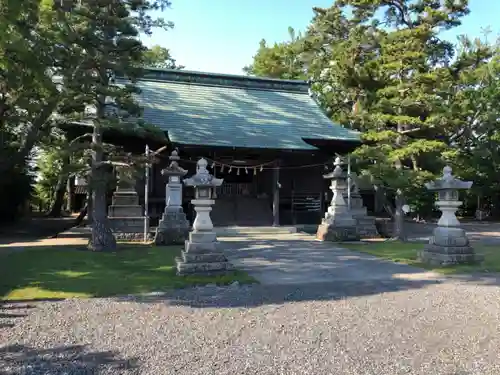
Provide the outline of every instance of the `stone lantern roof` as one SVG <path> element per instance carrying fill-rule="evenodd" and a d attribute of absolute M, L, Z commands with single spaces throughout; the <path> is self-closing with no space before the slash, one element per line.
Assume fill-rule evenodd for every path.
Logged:
<path fill-rule="evenodd" d="M 437 180 L 426 183 L 425 186 L 428 190 L 432 191 L 453 190 L 459 190 L 470 189 L 473 183 L 472 181 L 463 181 L 457 178 L 452 175 L 452 168 L 446 165 L 443 169 L 443 176 Z"/>
<path fill-rule="evenodd" d="M 171 162 L 169 166 L 165 168 L 161 171 L 162 175 L 167 176 L 178 176 L 182 177 L 186 175 L 188 171 L 179 166 L 178 162 L 180 159 L 176 150 L 173 150 L 169 159 Z"/>
<path fill-rule="evenodd" d="M 208 163 L 206 159 L 202 158 L 197 162 L 197 170 L 196 174 L 191 177 L 184 180 L 184 184 L 188 186 L 197 187 L 215 187 L 219 186 L 223 183 L 223 179 L 219 179 L 210 174 L 207 168 Z"/>

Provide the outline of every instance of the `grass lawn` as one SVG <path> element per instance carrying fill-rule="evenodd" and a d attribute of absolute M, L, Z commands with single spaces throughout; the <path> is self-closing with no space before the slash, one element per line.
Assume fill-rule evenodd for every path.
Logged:
<path fill-rule="evenodd" d="M 500 272 L 500 245 L 472 245 L 477 253 L 484 255 L 485 259 L 482 264 L 470 265 L 462 265 L 439 267 L 431 266 L 418 262 L 416 253 L 426 245 L 422 243 L 405 243 L 393 241 L 383 241 L 363 244 L 339 244 L 341 247 L 366 253 L 396 262 L 403 263 L 431 270 L 445 274 L 466 273 L 495 272 Z"/>
<path fill-rule="evenodd" d="M 253 278 L 241 271 L 232 271 L 225 274 L 210 276 L 176 276 L 175 257 L 180 255 L 181 246 L 158 247 L 142 244 L 119 244 L 119 250 L 115 253 L 95 253 L 87 251 L 84 246 L 73 245 L 31 248 L 21 251 L 0 253 L 0 300 L 24 300 L 81 297 L 98 297 L 149 292 L 211 283 L 226 284 L 236 281 L 243 283 L 256 282 Z"/>

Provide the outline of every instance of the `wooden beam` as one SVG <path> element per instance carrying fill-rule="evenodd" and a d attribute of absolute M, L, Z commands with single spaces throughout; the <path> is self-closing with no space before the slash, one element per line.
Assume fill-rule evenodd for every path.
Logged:
<path fill-rule="evenodd" d="M 277 161 L 274 166 L 273 173 L 273 226 L 278 226 L 280 225 L 279 214 L 279 205 L 280 201 L 279 188 L 279 171 L 280 173 L 279 165 L 279 161 Z"/>

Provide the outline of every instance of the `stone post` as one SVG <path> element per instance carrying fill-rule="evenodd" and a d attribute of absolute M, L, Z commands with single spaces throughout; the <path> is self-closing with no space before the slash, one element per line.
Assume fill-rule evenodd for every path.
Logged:
<path fill-rule="evenodd" d="M 210 215 L 212 207 L 215 202 L 212 198 L 216 187 L 220 186 L 224 180 L 216 178 L 209 173 L 207 169 L 207 161 L 203 158 L 198 161 L 196 174 L 190 178 L 184 180 L 184 185 L 195 188 L 195 198 L 190 202 L 193 204 L 196 215 L 193 225 L 193 230 L 189 234 L 189 238 L 185 243 L 185 249 L 182 253 L 182 257 L 176 259 L 177 263 L 177 273 L 180 275 L 198 273 L 205 273 L 222 272 L 233 268 L 223 253 L 218 248 L 218 244 L 216 234 L 213 230 L 213 224 Z"/>
<path fill-rule="evenodd" d="M 171 162 L 166 168 L 161 171 L 162 175 L 167 177 L 165 201 L 165 209 L 155 233 L 154 241 L 156 245 L 163 245 L 184 244 L 189 232 L 189 224 L 186 218 L 182 205 L 182 187 L 181 178 L 185 176 L 187 171 L 180 167 L 178 164 L 179 157 L 177 151 L 173 150 L 169 158 Z"/>
<path fill-rule="evenodd" d="M 355 173 L 351 173 L 351 184 L 350 188 L 351 196 L 351 203 L 350 212 L 353 217 L 356 221 L 356 226 L 358 234 L 363 238 L 375 238 L 380 237 L 376 228 L 376 220 L 374 216 L 369 216 L 367 212 L 367 208 L 364 206 L 362 197 L 359 191 L 359 181 L 358 177 Z M 347 190 L 343 195 L 344 199 L 347 199 Z"/>
<path fill-rule="evenodd" d="M 337 157 L 334 162 L 335 168 L 332 172 L 323 176 L 326 179 L 331 179 L 331 184 L 330 188 L 333 192 L 333 197 L 324 218 L 318 228 L 316 238 L 323 241 L 355 241 L 360 239 L 356 229 L 356 222 L 349 210 L 346 202 L 343 196 L 347 189 L 347 184 L 345 175 L 342 170 L 342 163 L 340 157 Z"/>
<path fill-rule="evenodd" d="M 452 176 L 452 171 L 451 167 L 447 166 L 443 170 L 443 176 L 436 181 L 430 182 L 425 185 L 427 189 L 438 193 L 438 200 L 436 204 L 442 212 L 441 216 L 426 248 L 419 253 L 419 260 L 432 265 L 448 265 L 477 262 L 482 260 L 482 257 L 475 253 L 468 240 L 465 230 L 461 228 L 455 213 L 462 203 L 459 199 L 459 190 L 471 189 L 472 181 L 462 181 Z"/>

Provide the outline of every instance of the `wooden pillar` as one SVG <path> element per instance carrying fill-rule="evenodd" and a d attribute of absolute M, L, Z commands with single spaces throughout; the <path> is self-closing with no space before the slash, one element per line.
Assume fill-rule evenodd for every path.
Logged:
<path fill-rule="evenodd" d="M 280 200 L 279 189 L 279 162 L 274 163 L 273 176 L 273 226 L 278 226 L 280 225 L 279 214 L 279 204 Z"/>

